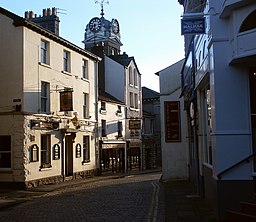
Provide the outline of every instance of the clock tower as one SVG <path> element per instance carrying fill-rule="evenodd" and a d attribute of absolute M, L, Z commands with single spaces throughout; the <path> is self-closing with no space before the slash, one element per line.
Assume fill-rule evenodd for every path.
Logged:
<path fill-rule="evenodd" d="M 84 48 L 89 51 L 90 51 L 96 54 L 102 54 L 102 53 L 108 56 L 113 55 L 119 55 L 120 53 L 120 47 L 122 46 L 120 32 L 120 28 L 118 20 L 114 18 L 110 21 L 104 18 L 104 11 L 103 7 L 105 0 L 100 0 L 102 1 L 95 1 L 96 3 L 100 3 L 101 7 L 101 17 L 96 17 L 92 18 L 86 26 L 84 38 L 83 42 L 84 44 Z"/>

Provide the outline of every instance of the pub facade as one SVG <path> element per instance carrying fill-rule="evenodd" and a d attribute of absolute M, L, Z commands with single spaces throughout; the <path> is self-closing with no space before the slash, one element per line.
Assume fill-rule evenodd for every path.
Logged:
<path fill-rule="evenodd" d="M 0 119 L 1 123 L 0 132 L 0 183 L 18 185 L 29 188 L 43 184 L 59 182 L 64 180 L 85 177 L 96 174 L 99 167 L 99 163 L 96 157 L 97 151 L 96 147 L 97 139 L 95 135 L 96 120 L 95 116 L 97 92 L 95 81 L 97 74 L 97 68 L 100 58 L 89 52 L 84 50 L 57 35 L 59 33 L 54 33 L 31 21 L 34 13 L 25 13 L 26 19 L 18 16 L 0 7 L 1 42 L 0 47 L 1 58 L 0 65 L 0 88 L 1 102 Z M 46 12 L 42 18 L 53 17 L 58 21 L 55 8 Z"/>

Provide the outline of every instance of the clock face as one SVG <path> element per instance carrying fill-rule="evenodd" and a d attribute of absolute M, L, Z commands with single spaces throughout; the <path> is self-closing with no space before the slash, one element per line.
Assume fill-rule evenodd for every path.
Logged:
<path fill-rule="evenodd" d="M 100 30 L 101 26 L 102 26 L 101 21 L 98 17 L 95 17 L 91 19 L 89 23 L 89 29 L 94 32 L 98 32 Z"/>
<path fill-rule="evenodd" d="M 118 21 L 115 19 L 113 19 L 112 22 L 112 30 L 114 34 L 118 34 L 120 30 Z"/>

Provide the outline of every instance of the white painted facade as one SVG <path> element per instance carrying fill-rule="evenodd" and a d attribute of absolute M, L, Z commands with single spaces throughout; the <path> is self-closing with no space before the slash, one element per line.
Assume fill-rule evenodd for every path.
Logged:
<path fill-rule="evenodd" d="M 36 25 L 1 8 L 0 19 L 1 32 L 0 37 L 1 42 L 0 49 L 1 58 L 0 63 L 0 114 L 1 125 L 0 130 L 0 136 L 6 136 L 11 138 L 10 152 L 0 157 L 11 162 L 0 166 L 0 182 L 17 182 L 29 187 L 48 182 L 61 180 L 68 176 L 77 177 L 97 171 L 95 143 L 95 131 L 96 121 L 95 117 L 97 92 L 95 79 L 99 58 L 91 53 L 86 51 Z M 60 92 L 68 88 L 73 90 L 73 111 L 60 111 Z M 47 43 L 47 62 L 43 64 L 41 56 L 41 47 L 42 41 Z M 63 71 L 63 51 L 69 52 L 68 66 L 69 72 Z M 89 159 L 85 159 L 83 150 L 84 136 L 88 139 Z M 87 61 L 88 78 L 83 78 L 83 62 Z M 47 137 L 47 155 L 43 154 L 45 146 L 43 137 Z M 46 83 L 47 93 L 43 96 L 42 82 Z M 42 107 L 42 96 L 47 101 L 46 110 Z M 50 159 L 47 164 L 43 163 L 42 154 Z M 84 105 L 88 111 L 84 116 Z M 85 103 L 85 95 L 87 95 L 87 100 Z M 53 123 L 58 125 L 53 128 Z"/>
<path fill-rule="evenodd" d="M 184 60 L 182 60 L 158 72 L 160 85 L 160 92 L 161 130 L 161 138 L 162 160 L 162 180 L 184 179 L 188 179 L 188 159 L 187 128 L 186 113 L 183 109 L 183 98 L 180 98 L 181 92 L 180 72 L 184 62 Z M 179 142 L 167 142 L 165 137 L 166 133 L 166 128 L 165 115 L 166 117 L 165 108 L 165 102 L 169 102 L 172 101 L 178 101 L 180 104 L 180 134 L 181 138 Z"/>
<path fill-rule="evenodd" d="M 253 179 L 255 176 L 255 171 L 254 162 L 252 156 L 255 151 L 255 135 L 254 104 L 253 81 L 253 77 L 255 70 L 255 65 L 256 45 L 255 41 L 256 35 L 255 17 L 256 11 L 256 3 L 252 1 L 242 0 L 221 1 L 207 0 L 204 9 L 204 16 L 206 20 L 206 35 L 197 35 L 191 43 L 195 49 L 189 52 L 194 54 L 196 63 L 193 67 L 195 71 L 195 98 L 188 98 L 187 103 L 187 112 L 191 101 L 196 104 L 198 130 L 195 138 L 198 143 L 192 142 L 199 154 L 197 160 L 199 164 L 198 174 L 201 181 L 198 185 L 199 190 L 216 209 L 219 219 L 225 218 L 225 209 L 238 209 L 240 201 L 250 200 L 253 199 Z M 184 5 L 189 4 L 189 1 L 185 1 Z"/>

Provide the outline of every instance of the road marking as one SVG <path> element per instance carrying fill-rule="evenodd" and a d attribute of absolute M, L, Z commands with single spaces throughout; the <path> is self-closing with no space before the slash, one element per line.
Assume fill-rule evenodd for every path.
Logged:
<path fill-rule="evenodd" d="M 148 217 L 147 221 L 150 222 L 155 222 L 157 221 L 157 217 L 159 202 L 159 194 L 160 188 L 159 184 L 155 181 L 151 183 L 153 187 L 153 190 L 151 199 L 151 203 L 148 215 Z"/>

